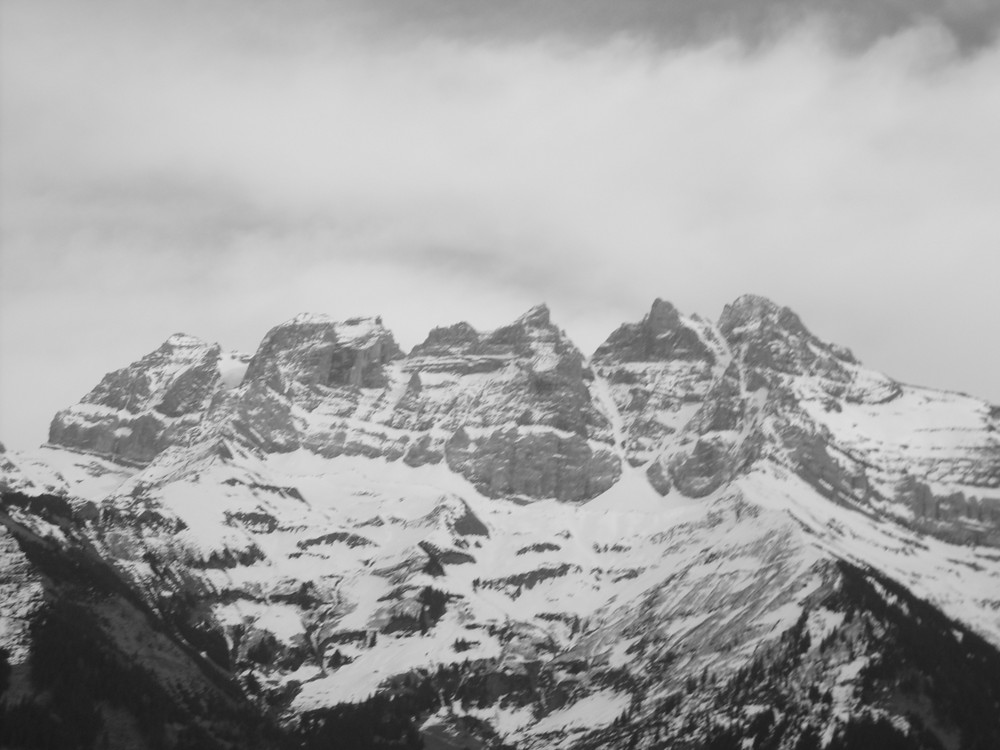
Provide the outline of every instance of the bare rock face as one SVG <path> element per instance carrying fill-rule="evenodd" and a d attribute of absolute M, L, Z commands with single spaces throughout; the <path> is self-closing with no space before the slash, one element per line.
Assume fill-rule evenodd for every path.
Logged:
<path fill-rule="evenodd" d="M 287 452 L 301 447 L 300 428 L 292 413 L 292 402 L 277 389 L 268 386 L 266 382 L 250 381 L 236 399 L 231 400 L 227 405 L 225 418 L 222 422 L 225 433 L 241 439 L 245 442 L 266 452 Z"/>
<path fill-rule="evenodd" d="M 354 416 L 366 390 L 383 389 L 388 383 L 387 367 L 402 354 L 392 335 L 377 318 L 355 318 L 340 322 L 321 316 L 304 314 L 274 328 L 266 335 L 249 364 L 242 387 L 232 398 L 220 403 L 213 410 L 212 419 L 225 434 L 232 435 L 263 452 L 285 452 L 305 447 L 327 457 L 364 451 L 350 449 L 356 444 L 341 425 L 325 419 L 310 421 L 306 415 L 313 412 L 342 418 Z M 379 451 L 366 451 L 372 456 Z"/>
<path fill-rule="evenodd" d="M 296 318 L 271 330 L 265 337 L 250 363 L 246 377 L 248 381 L 269 380 L 275 369 L 286 382 L 309 386 L 373 388 L 383 386 L 385 381 L 384 366 L 402 354 L 389 331 L 383 327 L 379 319 L 358 318 L 337 322 L 323 316 L 301 315 Z"/>
<path fill-rule="evenodd" d="M 788 425 L 782 433 L 782 440 L 790 458 L 791 465 L 799 476 L 826 498 L 843 506 L 857 509 L 869 507 L 874 497 L 874 492 L 863 464 L 844 455 L 836 456 L 822 431 L 805 421 L 802 426 Z"/>
<path fill-rule="evenodd" d="M 658 298 L 654 302 L 649 313 L 638 323 L 622 325 L 598 348 L 593 357 L 594 361 L 611 360 L 619 362 L 643 362 L 673 360 L 697 360 L 714 361 L 714 354 L 695 329 L 683 320 L 675 307 L 668 302 Z"/>
<path fill-rule="evenodd" d="M 220 366 L 223 356 L 220 347 L 182 334 L 175 334 L 153 352 L 127 367 L 108 374 L 79 404 L 59 412 L 51 422 L 49 440 L 52 444 L 103 455 L 119 460 L 142 464 L 147 463 L 168 446 L 186 443 L 198 426 L 214 394 L 222 387 Z"/>
<path fill-rule="evenodd" d="M 740 368 L 732 361 L 722 374 L 712 384 L 703 402 L 694 416 L 690 426 L 697 434 L 702 435 L 712 432 L 727 431 L 739 431 L 744 425 L 747 408 L 742 388 Z"/>
<path fill-rule="evenodd" d="M 725 307 L 718 323 L 719 331 L 746 366 L 765 372 L 769 371 L 797 375 L 814 374 L 836 381 L 850 381 L 850 374 L 844 365 L 854 365 L 858 362 L 847 349 L 825 343 L 809 332 L 795 313 L 786 307 L 780 307 L 766 298 L 754 295 L 745 295 Z"/>
<path fill-rule="evenodd" d="M 923 532 L 937 536 L 953 543 L 1000 546 L 1000 499 L 988 497 L 981 499 L 961 491 L 939 494 L 926 483 L 908 475 L 902 478 L 896 487 L 893 500 L 904 505 L 912 511 L 912 518 L 909 525 Z"/>
<path fill-rule="evenodd" d="M 594 497 L 610 488 L 619 478 L 621 471 L 620 462 L 610 450 L 593 447 L 580 435 L 561 435 L 553 431 L 524 432 L 512 427 L 494 431 L 474 440 L 462 428 L 446 443 L 446 457 L 449 467 L 467 478 L 485 494 L 495 497 L 555 498 L 564 501 L 578 502 Z"/>
<path fill-rule="evenodd" d="M 445 428 L 453 434 L 429 453 L 436 440 L 417 440 L 406 452 L 407 462 L 431 460 L 443 451 L 449 466 L 492 496 L 513 495 L 530 498 L 554 497 L 571 501 L 587 500 L 613 485 L 620 473 L 619 459 L 610 449 L 610 422 L 590 390 L 583 355 L 551 320 L 548 307 L 536 306 L 509 325 L 481 334 L 464 323 L 437 329 L 402 364 L 412 377 L 393 417 L 393 427 L 414 429 Z"/>
<path fill-rule="evenodd" d="M 493 426 L 506 423 L 549 427 L 585 436 L 607 432 L 608 420 L 595 403 L 586 381 L 582 355 L 562 331 L 552 324 L 547 307 L 537 306 L 509 325 L 491 332 L 477 333 L 464 322 L 446 329 L 435 329 L 424 343 L 416 347 L 403 364 L 404 370 L 418 376 L 421 387 L 411 386 L 396 425 L 411 428 L 430 419 L 453 430 L 463 426 Z"/>
<path fill-rule="evenodd" d="M 412 349 L 411 356 L 444 356 L 467 355 L 475 351 L 480 346 L 480 335 L 468 322 L 461 322 L 450 326 L 434 328 L 428 335 L 425 341 Z"/>
<path fill-rule="evenodd" d="M 201 410 L 218 374 L 216 366 L 221 352 L 220 347 L 183 334 L 175 334 L 156 350 L 130 366 L 106 375 L 94 389 L 82 399 L 83 403 L 99 405 L 134 413 L 154 409 L 167 416 L 176 416 Z"/>
<path fill-rule="evenodd" d="M 669 474 L 673 484 L 683 495 L 696 498 L 705 496 L 715 491 L 732 479 L 735 473 L 736 447 L 732 442 L 723 438 L 699 439 L 689 451 L 679 453 L 673 457 L 669 465 Z"/>
<path fill-rule="evenodd" d="M 669 476 L 669 485 L 688 497 L 703 497 L 726 485 L 755 458 L 760 440 L 759 421 L 748 407 L 742 388 L 740 367 L 733 361 L 713 382 L 697 410 L 673 442 L 674 449 L 668 444 L 646 473 L 660 492 L 664 490 L 656 483 Z"/>

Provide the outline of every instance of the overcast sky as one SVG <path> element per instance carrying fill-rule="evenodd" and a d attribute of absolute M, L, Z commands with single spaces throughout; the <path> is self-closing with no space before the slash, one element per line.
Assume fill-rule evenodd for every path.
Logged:
<path fill-rule="evenodd" d="M 381 314 L 406 348 L 420 342 L 431 327 L 466 319 L 481 330 L 501 325 L 541 300 L 588 354 L 622 321 L 640 319 L 656 295 L 712 318 L 739 293 L 757 292 L 793 308 L 820 337 L 849 346 L 864 362 L 903 381 L 963 391 L 1000 403 L 1000 46 L 996 43 L 1000 4 L 991 0 L 887 1 L 606 0 L 419 0 L 296 2 L 60 2 L 3 0 L 0 42 L 0 441 L 19 449 L 39 444 L 55 411 L 79 400 L 106 372 L 135 360 L 179 330 L 251 353 L 269 328 L 303 310 L 342 316 Z"/>

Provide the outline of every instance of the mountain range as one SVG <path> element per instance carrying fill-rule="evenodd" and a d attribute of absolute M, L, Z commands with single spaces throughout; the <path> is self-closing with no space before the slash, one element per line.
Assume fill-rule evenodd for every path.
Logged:
<path fill-rule="evenodd" d="M 793 311 L 761 297 L 745 295 L 726 307 L 715 323 L 657 299 L 641 321 L 623 324 L 589 357 L 580 351 L 541 304 L 504 327 L 484 333 L 464 322 L 435 329 L 407 354 L 378 317 L 342 320 L 303 314 L 270 330 L 252 356 L 178 333 L 142 359 L 108 374 L 79 402 L 54 415 L 46 444 L 33 452 L 0 451 L 0 746 L 16 748 L 682 748 L 687 749 L 1000 748 L 1000 408 L 970 396 L 909 385 L 864 367 L 848 349 L 816 338 Z"/>

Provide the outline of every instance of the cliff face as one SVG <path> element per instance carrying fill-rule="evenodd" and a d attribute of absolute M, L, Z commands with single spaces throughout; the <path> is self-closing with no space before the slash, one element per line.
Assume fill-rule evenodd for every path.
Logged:
<path fill-rule="evenodd" d="M 556 497 L 561 500 L 578 501 L 593 498 L 613 485 L 620 472 L 618 458 L 612 450 L 609 418 L 589 388 L 594 374 L 584 366 L 584 356 L 552 322 L 545 306 L 533 308 L 511 325 L 481 335 L 464 324 L 434 331 L 402 364 L 408 391 L 391 423 L 396 427 L 427 428 L 425 446 L 437 444 L 432 434 L 443 429 L 451 433 L 440 447 L 448 465 L 490 496 Z"/>
<path fill-rule="evenodd" d="M 222 354 L 219 347 L 176 336 L 147 357 L 106 377 L 81 403 L 56 415 L 49 447 L 33 457 L 0 454 L 11 533 L 34 522 L 56 551 L 63 533 L 111 567 L 170 635 L 197 647 L 264 713 L 277 717 L 303 747 L 332 742 L 368 714 L 399 719 L 380 741 L 405 743 L 408 730 L 475 746 L 594 747 L 732 746 L 749 738 L 783 750 L 864 741 L 993 742 L 1000 730 L 960 709 L 1000 699 L 991 664 L 1000 664 L 1000 560 L 1000 410 L 974 398 L 904 385 L 865 368 L 846 350 L 816 338 L 794 313 L 756 296 L 728 305 L 716 324 L 657 300 L 641 321 L 622 325 L 587 359 L 540 306 L 494 331 L 481 332 L 465 322 L 435 329 L 407 355 L 377 317 L 339 321 L 303 315 L 269 331 L 253 357 Z M 45 582 L 31 573 L 22 584 L 27 622 L 45 595 Z M 8 543 L 11 571 L 31 568 Z M 38 523 L 56 503 L 64 520 Z M 936 649 L 960 670 L 927 659 Z M 44 491 L 53 501 L 14 500 Z"/>
<path fill-rule="evenodd" d="M 401 458 L 412 466 L 442 461 L 491 496 L 556 497 L 573 502 L 591 498 L 611 487 L 620 472 L 618 456 L 612 451 L 608 417 L 589 389 L 594 374 L 584 366 L 584 356 L 550 320 L 547 308 L 537 307 L 502 329 L 480 334 L 465 323 L 436 331 L 405 357 L 389 332 L 375 318 L 337 322 L 318 316 L 301 316 L 270 331 L 249 363 L 239 388 L 226 388 L 220 373 L 220 347 L 177 336 L 129 367 L 108 375 L 80 404 L 57 414 L 50 433 L 50 443 L 145 464 L 165 450 L 212 436 L 230 438 L 268 452 L 306 448 L 329 458 L 344 454 Z"/>
<path fill-rule="evenodd" d="M 230 440 L 268 452 L 306 449 L 322 456 L 357 455 L 402 460 L 411 467 L 442 462 L 489 496 L 584 501 L 603 493 L 620 478 L 623 462 L 644 469 L 648 480 L 662 495 L 673 489 L 692 498 L 709 495 L 765 457 L 779 461 L 836 501 L 861 506 L 944 537 L 998 545 L 997 519 L 1000 478 L 995 408 L 971 398 L 906 386 L 862 367 L 847 349 L 818 340 L 794 313 L 760 297 L 746 296 L 725 307 L 718 324 L 682 316 L 671 304 L 657 299 L 641 322 L 621 325 L 588 361 L 540 306 L 495 331 L 481 333 L 465 322 L 434 330 L 406 356 L 379 319 L 334 320 L 306 314 L 270 330 L 253 357 L 222 353 L 220 347 L 178 334 L 131 366 L 108 374 L 79 404 L 57 413 L 49 432 L 52 444 L 145 466 L 169 448 Z M 921 490 L 897 489 L 903 480 L 920 483 Z"/>
<path fill-rule="evenodd" d="M 59 412 L 51 422 L 48 441 L 52 444 L 145 465 L 167 448 L 187 443 L 199 425 L 212 399 L 218 392 L 234 385 L 233 372 L 246 368 L 239 355 L 223 355 L 220 347 L 183 334 L 175 334 L 154 351 L 127 367 L 110 373 L 76 405 Z"/>
<path fill-rule="evenodd" d="M 376 320 L 359 318 L 338 322 L 322 316 L 301 315 L 293 320 L 271 330 L 265 337 L 249 365 L 246 375 L 247 382 L 260 382 L 278 378 L 277 389 L 282 390 L 296 386 L 306 389 L 318 387 L 334 388 L 339 387 L 374 388 L 386 385 L 384 369 L 388 363 L 402 355 L 391 334 Z"/>

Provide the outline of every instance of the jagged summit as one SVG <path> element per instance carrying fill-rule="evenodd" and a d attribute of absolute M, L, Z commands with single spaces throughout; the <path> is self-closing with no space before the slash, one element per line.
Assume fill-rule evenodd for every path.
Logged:
<path fill-rule="evenodd" d="M 656 298 L 653 302 L 647 318 L 649 322 L 650 329 L 655 333 L 663 333 L 673 329 L 680 325 L 680 314 L 675 306 L 671 303 L 660 298 Z"/>
<path fill-rule="evenodd" d="M 638 323 L 627 323 L 618 328 L 594 353 L 593 360 L 598 361 L 611 359 L 626 361 L 645 361 L 685 359 L 714 359 L 713 351 L 700 334 L 697 325 L 694 321 L 682 318 L 677 309 L 670 303 L 658 298 L 653 303 L 649 313 Z"/>
<path fill-rule="evenodd" d="M 382 369 L 388 362 L 403 355 L 391 333 L 382 323 L 380 318 L 351 318 L 340 322 L 323 315 L 304 314 L 277 326 L 267 333 L 250 362 L 246 376 L 247 382 L 271 378 L 276 371 L 285 382 L 304 385 L 374 387 L 383 383 Z"/>
<path fill-rule="evenodd" d="M 718 328 L 727 339 L 739 339 L 749 336 L 755 331 L 766 334 L 781 330 L 786 336 L 796 336 L 814 342 L 820 342 L 807 329 L 797 314 L 788 307 L 780 306 L 769 299 L 760 295 L 747 294 L 739 297 L 732 303 L 725 306 L 718 322 Z"/>
<path fill-rule="evenodd" d="M 516 322 L 525 326 L 534 328 L 543 327 L 547 327 L 551 325 L 550 310 L 546 304 L 542 303 L 534 306 L 517 318 Z"/>
<path fill-rule="evenodd" d="M 748 293 L 737 297 L 732 303 L 725 305 L 719 321 L 720 328 L 726 325 L 728 320 L 761 320 L 778 316 L 788 308 L 780 306 L 766 296 Z"/>
<path fill-rule="evenodd" d="M 801 375 L 813 374 L 834 381 L 847 383 L 853 380 L 855 374 L 851 367 L 859 364 L 851 352 L 843 347 L 822 341 L 808 330 L 797 314 L 787 307 L 781 307 L 765 297 L 754 295 L 744 295 L 725 307 L 718 322 L 718 329 L 728 344 L 748 365 L 757 369 L 760 379 L 770 382 L 767 372 Z"/>
<path fill-rule="evenodd" d="M 463 321 L 449 326 L 433 328 L 423 342 L 412 349 L 411 355 L 428 355 L 450 353 L 461 354 L 468 353 L 478 345 L 480 340 L 479 334 L 471 324 Z"/>
<path fill-rule="evenodd" d="M 336 324 L 339 320 L 327 314 L 312 312 L 300 312 L 291 319 L 285 322 L 283 325 L 330 324 Z"/>
<path fill-rule="evenodd" d="M 199 338 L 182 332 L 178 332 L 169 336 L 161 347 L 161 349 L 166 348 L 176 349 L 180 348 L 191 349 L 198 349 L 215 346 L 214 345 Z"/>
<path fill-rule="evenodd" d="M 59 412 L 52 421 L 49 434 L 50 443 L 116 456 L 128 461 L 146 462 L 170 445 L 185 440 L 208 405 L 221 377 L 219 367 L 223 358 L 221 347 L 184 334 L 174 334 L 155 350 L 127 367 L 109 373 L 76 406 Z"/>
<path fill-rule="evenodd" d="M 486 360 L 482 359 L 492 357 L 494 363 L 499 362 L 496 358 L 522 357 L 535 358 L 542 357 L 545 352 L 561 355 L 577 351 L 575 346 L 562 330 L 552 323 L 550 310 L 544 303 L 534 306 L 510 323 L 488 331 L 480 332 L 466 322 L 434 328 L 422 343 L 413 348 L 410 356 L 421 357 L 430 355 L 441 356 L 447 355 L 472 357 L 478 366 L 485 366 Z"/>
<path fill-rule="evenodd" d="M 294 326 L 315 326 L 334 327 L 342 336 L 351 337 L 365 335 L 377 330 L 385 331 L 381 315 L 361 316 L 356 316 L 344 319 L 339 319 L 324 313 L 302 312 L 277 327 Z"/>

